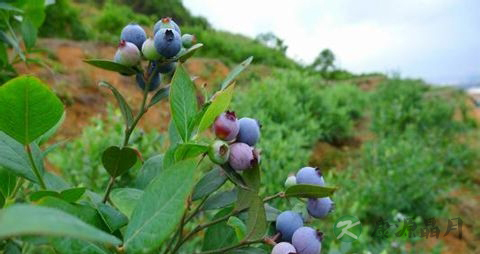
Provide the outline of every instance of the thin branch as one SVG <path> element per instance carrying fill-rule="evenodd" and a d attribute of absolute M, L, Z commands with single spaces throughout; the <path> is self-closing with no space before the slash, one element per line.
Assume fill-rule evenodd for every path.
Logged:
<path fill-rule="evenodd" d="M 39 171 L 36 165 L 35 164 L 30 146 L 31 145 L 26 145 L 25 148 L 27 152 L 32 169 L 38 180 L 41 188 L 44 190 L 46 189 L 46 186 L 42 176 Z"/>

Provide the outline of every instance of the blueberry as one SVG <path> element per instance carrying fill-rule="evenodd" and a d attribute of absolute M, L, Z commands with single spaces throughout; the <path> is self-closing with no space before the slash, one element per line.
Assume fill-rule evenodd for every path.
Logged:
<path fill-rule="evenodd" d="M 313 217 L 318 218 L 323 218 L 328 215 L 330 211 L 332 211 L 334 207 L 334 203 L 333 202 L 329 197 L 324 197 L 326 198 L 322 198 L 314 199 L 310 198 L 308 199 L 307 208 L 308 213 Z"/>
<path fill-rule="evenodd" d="M 138 49 L 133 43 L 127 42 L 123 39 L 119 44 L 118 48 L 115 54 L 114 59 L 115 62 L 130 67 L 139 64 L 141 57 L 140 51 Z"/>
<path fill-rule="evenodd" d="M 121 34 L 121 40 L 126 40 L 124 41 L 130 42 L 136 45 L 139 50 L 141 50 L 144 42 L 147 39 L 146 34 L 142 27 L 136 24 L 129 24 L 122 29 Z"/>
<path fill-rule="evenodd" d="M 302 227 L 297 229 L 293 235 L 292 239 L 292 243 L 296 250 L 298 254 L 319 254 L 321 250 L 321 242 L 323 237 L 323 233 L 319 232 L 312 228 L 308 227 Z"/>
<path fill-rule="evenodd" d="M 208 154 L 211 161 L 217 164 L 223 164 L 227 162 L 229 158 L 230 153 L 230 149 L 227 143 L 223 141 L 219 140 L 216 140 L 210 147 Z"/>
<path fill-rule="evenodd" d="M 172 63 L 168 63 L 160 65 L 158 70 L 159 70 L 160 73 L 169 73 L 175 70 L 176 66 L 176 63 L 174 62 L 170 62 Z"/>
<path fill-rule="evenodd" d="M 237 135 L 239 131 L 239 123 L 234 112 L 230 111 L 226 111 L 228 112 L 223 113 L 219 116 L 216 119 L 213 125 L 214 131 L 217 137 L 221 139 L 226 141 L 230 141 L 234 140 Z"/>
<path fill-rule="evenodd" d="M 240 129 L 237 137 L 237 141 L 245 143 L 251 146 L 254 146 L 258 141 L 260 137 L 260 126 L 257 120 L 251 118 L 245 117 L 239 120 Z"/>
<path fill-rule="evenodd" d="M 296 176 L 297 184 L 311 184 L 323 186 L 325 185 L 323 177 L 321 172 L 319 168 L 308 167 L 304 167 L 297 172 Z"/>
<path fill-rule="evenodd" d="M 260 159 L 258 152 L 254 149 L 246 144 L 242 143 L 235 143 L 230 146 L 229 164 L 234 170 L 241 171 L 249 169 L 258 164 Z"/>
<path fill-rule="evenodd" d="M 292 211 L 283 211 L 276 219 L 276 230 L 281 233 L 282 239 L 284 241 L 286 241 L 291 242 L 292 238 L 293 235 L 296 230 L 302 227 L 303 227 L 303 220 L 300 214 L 297 213 Z"/>
<path fill-rule="evenodd" d="M 152 73 L 155 68 L 156 63 L 154 62 L 152 62 L 152 63 L 147 71 L 147 77 L 143 77 L 145 76 L 141 73 L 137 73 L 136 76 L 136 80 L 139 87 L 143 90 L 145 89 L 145 85 L 148 78 Z M 159 86 L 161 82 L 161 77 L 159 73 L 157 71 L 152 78 L 151 83 L 149 89 L 149 91 L 153 91 L 156 90 Z"/>
<path fill-rule="evenodd" d="M 188 34 L 183 34 L 181 38 L 183 47 L 188 48 L 189 48 L 194 45 L 197 41 L 196 37 L 194 35 Z"/>
<path fill-rule="evenodd" d="M 181 49 L 181 39 L 179 33 L 174 30 L 170 29 L 161 29 L 155 34 L 154 39 L 154 45 L 158 53 L 163 56 L 167 58 L 169 58 L 173 57 L 178 54 Z"/>
<path fill-rule="evenodd" d="M 297 178 L 293 175 L 290 175 L 286 180 L 284 185 L 287 189 L 289 187 L 297 184 L 296 179 Z"/>
<path fill-rule="evenodd" d="M 149 38 L 145 40 L 142 46 L 142 50 L 143 56 L 147 59 L 152 61 L 157 60 L 158 60 L 163 57 L 158 53 L 158 52 L 154 46 L 154 40 L 150 38 Z"/>
<path fill-rule="evenodd" d="M 287 242 L 281 242 L 277 244 L 276 244 L 272 250 L 271 254 L 293 254 L 297 253 L 296 250 L 293 245 Z"/>
<path fill-rule="evenodd" d="M 181 34 L 181 31 L 178 25 L 174 22 L 172 18 L 169 17 L 165 17 L 160 20 L 154 25 L 154 35 L 161 29 L 167 28 L 169 29 L 173 29 L 179 34 Z"/>

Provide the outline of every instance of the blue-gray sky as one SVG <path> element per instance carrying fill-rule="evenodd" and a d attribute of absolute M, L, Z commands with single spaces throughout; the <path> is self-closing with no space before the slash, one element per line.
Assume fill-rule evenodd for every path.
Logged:
<path fill-rule="evenodd" d="M 391 73 L 399 73 L 405 77 L 422 78 L 433 83 L 461 83 L 473 81 L 480 82 L 480 0 L 299 0 L 295 1 L 277 0 L 184 0 L 184 4 L 195 14 L 205 16 L 215 28 L 254 37 L 258 34 L 271 31 L 284 40 L 289 47 L 287 53 L 290 57 L 304 63 L 310 63 L 323 48 L 330 48 L 336 54 L 340 67 L 356 72 L 366 72 L 377 71 Z"/>

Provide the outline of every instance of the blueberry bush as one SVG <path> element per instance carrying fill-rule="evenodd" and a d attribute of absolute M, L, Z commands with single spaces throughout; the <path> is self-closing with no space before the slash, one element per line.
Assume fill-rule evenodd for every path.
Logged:
<path fill-rule="evenodd" d="M 6 253 L 265 253 L 287 253 L 312 254 L 321 252 L 323 233 L 310 225 L 314 218 L 324 218 L 335 208 L 330 197 L 336 188 L 326 186 L 322 173 L 318 168 L 304 167 L 280 191 L 268 194 L 261 190 L 263 173 L 275 168 L 266 168 L 257 144 L 262 138 L 262 123 L 256 120 L 253 112 L 241 116 L 229 110 L 235 87 L 235 78 L 252 62 L 252 56 L 232 70 L 216 91 L 203 93 L 204 100 L 198 100 L 197 88 L 182 64 L 204 45 L 196 42 L 194 36 L 181 33 L 180 27 L 170 18 L 163 18 L 155 24 L 153 36 L 149 38 L 141 26 L 128 23 L 121 32 L 117 52 L 110 59 L 84 59 L 88 64 L 131 77 L 143 95 L 140 105 L 135 111 L 115 86 L 100 80 L 99 85 L 111 91 L 117 102 L 123 121 L 123 134 L 109 136 L 108 125 L 104 130 L 106 138 L 100 140 L 111 143 L 91 144 L 98 153 L 92 154 L 81 151 L 83 143 L 70 146 L 70 153 L 61 154 L 59 160 L 88 155 L 85 159 L 86 165 L 70 165 L 74 167 L 97 167 L 94 175 L 84 177 L 73 172 L 61 176 L 45 169 L 44 157 L 60 145 L 45 143 L 60 128 L 65 115 L 63 103 L 42 81 L 33 76 L 19 76 L 0 86 L 0 221 L 0 250 Z M 153 146 L 140 145 L 135 141 L 137 125 L 147 111 L 161 101 L 169 99 L 171 118 L 168 133 L 168 146 L 164 154 L 156 154 Z M 289 199 L 299 199 L 304 211 L 290 210 L 282 212 L 270 205 L 273 200 L 284 203 Z M 161 76 L 173 74 L 171 82 L 166 85 Z M 106 182 L 105 191 L 97 191 Z"/>

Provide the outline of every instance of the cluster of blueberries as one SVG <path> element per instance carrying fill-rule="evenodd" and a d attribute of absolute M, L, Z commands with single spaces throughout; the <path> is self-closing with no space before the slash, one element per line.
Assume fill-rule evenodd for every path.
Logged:
<path fill-rule="evenodd" d="M 254 147 L 260 137 L 260 125 L 256 119 L 245 117 L 237 120 L 236 113 L 229 111 L 227 111 L 218 116 L 214 122 L 213 127 L 216 137 L 220 139 L 214 142 L 211 147 L 209 154 L 210 159 L 215 163 L 222 164 L 228 163 L 234 170 L 239 171 L 250 169 L 259 163 L 260 159 L 259 151 Z"/>
<path fill-rule="evenodd" d="M 175 61 L 164 61 L 168 59 L 174 59 L 182 54 L 189 48 L 196 43 L 196 39 L 194 35 L 186 34 L 181 35 L 180 27 L 169 17 L 165 17 L 158 21 L 153 28 L 154 34 L 153 38 L 148 38 L 144 29 L 139 24 L 129 24 L 122 29 L 119 45 L 114 57 L 115 62 L 129 67 L 138 66 L 143 58 L 151 61 L 146 74 L 138 73 L 136 76 L 136 80 L 141 89 L 145 89 L 145 85 L 149 76 L 151 77 L 149 91 L 157 90 L 161 82 L 161 78 L 160 73 L 169 73 L 173 72 L 176 66 Z"/>
<path fill-rule="evenodd" d="M 251 168 L 257 164 L 260 159 L 258 150 L 254 147 L 260 137 L 260 125 L 257 120 L 251 118 L 245 117 L 238 120 L 234 112 L 228 111 L 218 116 L 213 125 L 213 129 L 218 140 L 211 145 L 209 156 L 213 162 L 221 165 L 227 163 L 235 170 L 240 172 Z M 321 250 L 322 233 L 310 227 L 305 227 L 303 218 L 301 214 L 291 211 L 284 211 L 276 218 L 276 229 L 281 235 L 282 242 L 275 245 L 271 253 L 274 254 L 289 254 L 293 253 L 302 254 L 318 254 Z M 296 175 L 292 175 L 287 178 L 285 185 L 287 187 L 297 184 L 308 184 L 324 186 L 325 184 L 321 171 L 317 168 L 309 167 L 304 167 L 298 171 Z M 315 218 L 323 218 L 328 215 L 335 205 L 329 197 L 324 198 L 309 198 L 307 204 L 307 211 L 309 215 Z"/>
<path fill-rule="evenodd" d="M 310 227 L 305 227 L 302 215 L 293 211 L 284 211 L 276 218 L 276 229 L 281 235 L 282 243 L 276 244 L 271 253 L 274 254 L 287 254 L 291 253 L 304 254 L 318 254 L 321 250 L 321 242 L 323 238 L 323 233 L 316 230 Z M 304 167 L 298 171 L 296 175 L 289 176 L 284 184 L 287 187 L 297 184 L 308 184 L 324 186 L 325 184 L 321 171 L 317 168 L 309 167 Z M 329 214 L 334 208 L 334 204 L 328 196 L 324 198 L 316 198 L 318 199 L 309 198 L 307 204 L 307 210 L 309 215 L 315 218 L 323 218 Z"/>

